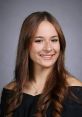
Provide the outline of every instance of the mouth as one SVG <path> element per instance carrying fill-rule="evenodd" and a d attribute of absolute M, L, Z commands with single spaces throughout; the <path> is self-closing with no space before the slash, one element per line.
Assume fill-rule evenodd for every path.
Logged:
<path fill-rule="evenodd" d="M 45 60 L 51 60 L 54 55 L 55 54 L 50 54 L 52 55 L 39 55 Z"/>

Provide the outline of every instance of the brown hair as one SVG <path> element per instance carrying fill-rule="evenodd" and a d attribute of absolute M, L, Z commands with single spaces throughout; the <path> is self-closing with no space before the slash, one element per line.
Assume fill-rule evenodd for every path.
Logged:
<path fill-rule="evenodd" d="M 60 54 L 56 63 L 53 70 L 48 77 L 48 79 L 45 85 L 43 92 L 38 101 L 37 106 L 37 111 L 35 115 L 37 117 L 41 117 L 46 116 L 46 111 L 51 103 L 54 108 L 53 114 L 52 112 L 53 117 L 61 117 L 61 113 L 63 109 L 62 103 L 63 105 L 64 98 L 66 94 L 67 88 L 66 76 L 68 73 L 65 68 L 64 63 L 64 56 L 66 44 L 65 38 L 62 31 L 60 26 L 57 20 L 49 13 L 45 11 L 43 12 L 35 12 L 28 16 L 24 21 L 22 25 L 22 27 L 20 33 L 18 45 L 17 56 L 16 60 L 15 75 L 16 87 L 14 87 L 15 92 L 11 98 L 8 102 L 8 105 L 6 109 L 7 111 L 6 113 L 8 114 L 9 113 L 11 114 L 13 110 L 17 108 L 20 104 L 22 100 L 23 97 L 22 92 L 26 80 L 30 80 L 31 78 L 31 72 L 33 71 L 32 66 L 31 68 L 32 63 L 29 57 L 29 47 L 31 43 L 31 41 L 36 32 L 39 25 L 42 21 L 46 20 L 50 22 L 55 28 L 57 32 L 59 37 L 60 47 Z"/>

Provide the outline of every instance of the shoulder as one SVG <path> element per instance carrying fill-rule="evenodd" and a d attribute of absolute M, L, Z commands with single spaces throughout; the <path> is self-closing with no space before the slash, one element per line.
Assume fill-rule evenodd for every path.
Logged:
<path fill-rule="evenodd" d="M 16 83 L 17 82 L 13 81 L 9 83 L 5 86 L 3 87 L 6 89 L 13 90 L 15 88 L 16 84 Z"/>
<path fill-rule="evenodd" d="M 5 104 L 6 103 L 9 98 L 10 100 L 10 98 L 12 95 L 16 85 L 16 81 L 15 83 L 14 81 L 7 84 L 7 85 L 3 87 L 1 94 L 1 104 Z"/>
<path fill-rule="evenodd" d="M 82 86 L 82 82 L 75 77 L 71 76 L 68 76 L 67 78 L 67 82 L 69 86 Z"/>

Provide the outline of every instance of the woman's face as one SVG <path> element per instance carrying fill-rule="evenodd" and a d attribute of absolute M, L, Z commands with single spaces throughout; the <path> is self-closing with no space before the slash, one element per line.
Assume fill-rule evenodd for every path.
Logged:
<path fill-rule="evenodd" d="M 30 57 L 33 62 L 34 66 L 38 66 L 36 65 L 47 68 L 48 67 L 53 67 L 53 66 L 57 60 L 58 57 L 60 52 L 60 47 L 59 38 L 57 32 L 54 27 L 50 22 L 46 21 L 42 21 L 39 26 L 35 35 L 32 41 L 32 43 L 30 47 L 30 51 L 29 54 L 30 52 Z"/>

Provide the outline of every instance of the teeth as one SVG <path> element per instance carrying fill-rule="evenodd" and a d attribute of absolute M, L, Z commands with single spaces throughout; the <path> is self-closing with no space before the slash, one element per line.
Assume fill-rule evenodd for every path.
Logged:
<path fill-rule="evenodd" d="M 52 59 L 50 58 L 54 55 L 40 55 L 45 59 Z"/>
<path fill-rule="evenodd" d="M 53 56 L 51 55 L 40 55 L 43 56 Z"/>
<path fill-rule="evenodd" d="M 41 56 L 44 57 L 52 57 L 50 56 Z"/>
<path fill-rule="evenodd" d="M 44 57 L 50 57 L 54 55 L 52 55 L 40 55 Z"/>

